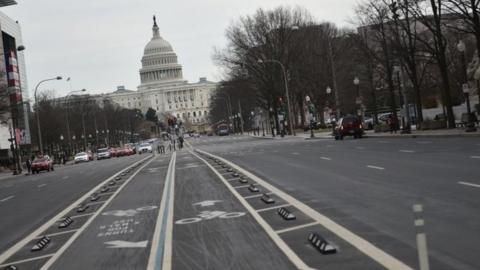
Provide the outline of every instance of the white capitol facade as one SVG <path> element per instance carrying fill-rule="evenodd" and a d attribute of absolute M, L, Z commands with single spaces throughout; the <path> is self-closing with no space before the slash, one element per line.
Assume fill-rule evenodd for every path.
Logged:
<path fill-rule="evenodd" d="M 106 94 L 105 96 L 122 107 L 132 109 L 134 108 L 139 109 L 145 114 L 149 107 L 157 111 L 157 114 L 161 120 L 162 114 L 170 114 L 185 122 L 189 122 L 195 126 L 206 124 L 208 120 L 210 97 L 218 84 L 206 80 L 206 78 L 200 78 L 199 82 L 195 83 L 188 83 L 188 81 L 183 79 L 182 70 L 182 66 L 178 63 L 177 56 L 169 42 L 163 39 L 160 35 L 158 27 L 154 16 L 153 36 L 150 42 L 146 45 L 142 59 L 142 67 L 140 70 L 140 75 L 141 83 L 138 87 L 138 91 L 128 90 L 121 86 L 114 92 Z"/>

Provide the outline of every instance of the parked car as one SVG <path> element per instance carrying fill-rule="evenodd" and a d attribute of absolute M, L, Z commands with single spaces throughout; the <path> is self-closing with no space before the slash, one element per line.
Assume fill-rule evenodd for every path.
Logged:
<path fill-rule="evenodd" d="M 111 157 L 116 157 L 117 156 L 117 152 L 115 148 L 109 148 L 109 152 Z"/>
<path fill-rule="evenodd" d="M 342 140 L 346 136 L 352 136 L 356 139 L 357 138 L 361 138 L 363 134 L 364 133 L 363 128 L 361 121 L 358 117 L 354 116 L 347 116 L 342 118 L 338 121 L 336 126 L 334 130 L 334 134 L 335 140 Z"/>
<path fill-rule="evenodd" d="M 106 159 L 110 159 L 111 157 L 111 156 L 110 152 L 108 148 L 100 148 L 102 149 L 97 149 L 97 160 Z"/>
<path fill-rule="evenodd" d="M 76 164 L 82 162 L 89 162 L 90 160 L 89 155 L 85 152 L 79 152 L 81 153 L 77 153 L 74 158 L 74 163 Z"/>
<path fill-rule="evenodd" d="M 217 126 L 217 135 L 220 136 L 225 136 L 229 135 L 229 129 L 227 125 L 225 124 L 221 124 Z"/>
<path fill-rule="evenodd" d="M 139 154 L 148 152 L 151 153 L 153 152 L 152 147 L 153 146 L 149 143 L 143 143 L 139 145 L 138 152 Z"/>
<path fill-rule="evenodd" d="M 44 170 L 47 171 L 53 171 L 54 169 L 53 160 L 47 155 L 44 156 L 35 158 L 33 161 L 31 166 L 32 174 L 37 173 Z"/>
<path fill-rule="evenodd" d="M 374 119 L 371 117 L 365 117 L 364 120 L 364 126 L 365 130 L 372 130 L 374 127 Z"/>

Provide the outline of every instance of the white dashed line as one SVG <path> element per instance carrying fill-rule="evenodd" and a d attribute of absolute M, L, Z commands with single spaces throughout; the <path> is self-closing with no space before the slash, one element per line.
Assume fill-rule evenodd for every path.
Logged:
<path fill-rule="evenodd" d="M 331 159 L 332 158 L 326 157 L 320 157 L 321 159 L 330 161 Z"/>
<path fill-rule="evenodd" d="M 468 186 L 479 188 L 480 188 L 480 184 L 477 184 L 465 182 L 460 181 L 459 183 L 458 181 L 458 184 Z"/>
<path fill-rule="evenodd" d="M 358 146 L 354 148 L 356 148 L 356 149 L 360 150 L 364 150 L 365 148 L 366 147 Z"/>
<path fill-rule="evenodd" d="M 480 159 L 480 156 L 470 156 L 470 158 L 475 159 Z"/>
<path fill-rule="evenodd" d="M 0 202 L 4 202 L 9 200 L 13 198 L 14 198 L 14 196 L 10 196 L 5 198 L 1 200 L 0 201 Z"/>
<path fill-rule="evenodd" d="M 62 177 L 62 180 L 65 180 L 69 178 L 69 176 L 66 176 Z"/>
<path fill-rule="evenodd" d="M 292 155 L 301 155 L 297 152 L 293 152 L 295 153 L 292 153 Z"/>
<path fill-rule="evenodd" d="M 399 152 L 406 153 L 415 153 L 415 151 L 413 150 L 399 150 Z"/>
<path fill-rule="evenodd" d="M 420 141 L 416 143 L 420 144 L 430 144 L 433 142 L 429 141 Z"/>
<path fill-rule="evenodd" d="M 47 185 L 48 184 L 41 184 L 36 187 L 41 188 Z"/>
<path fill-rule="evenodd" d="M 301 229 L 312 226 L 317 225 L 320 223 L 316 221 L 317 222 L 313 222 L 301 225 L 288 228 L 280 230 L 274 231 L 278 234 L 281 234 L 287 232 L 289 232 L 295 230 Z"/>
<path fill-rule="evenodd" d="M 380 143 L 384 143 L 382 144 L 390 143 L 387 141 L 378 141 Z"/>
<path fill-rule="evenodd" d="M 385 168 L 377 166 L 369 165 L 365 166 L 368 168 L 379 170 L 385 170 Z"/>

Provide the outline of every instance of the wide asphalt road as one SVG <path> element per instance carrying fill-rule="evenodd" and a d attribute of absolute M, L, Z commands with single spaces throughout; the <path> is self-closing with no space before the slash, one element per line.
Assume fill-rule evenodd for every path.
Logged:
<path fill-rule="evenodd" d="M 39 174 L 24 176 L 19 176 L 0 180 L 0 254 L 46 221 L 50 219 L 61 210 L 75 201 L 85 193 L 98 184 L 127 166 L 145 157 L 145 155 L 134 155 L 126 157 L 116 158 L 60 167 L 55 167 L 55 171 L 51 172 L 42 172 Z"/>
<path fill-rule="evenodd" d="M 422 204 L 424 209 L 425 230 L 431 269 L 480 269 L 479 247 L 480 235 L 480 139 L 468 138 L 385 139 L 373 138 L 357 140 L 349 139 L 342 141 L 326 140 L 306 140 L 295 138 L 287 138 L 274 140 L 253 138 L 245 136 L 211 137 L 189 140 L 192 146 L 224 158 L 251 172 L 294 197 L 413 268 L 418 268 L 413 204 Z"/>

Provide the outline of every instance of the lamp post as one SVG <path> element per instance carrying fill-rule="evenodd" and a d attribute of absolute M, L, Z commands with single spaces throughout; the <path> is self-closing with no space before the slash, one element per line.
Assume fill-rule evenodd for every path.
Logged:
<path fill-rule="evenodd" d="M 399 66 L 394 66 L 394 70 L 397 74 L 398 85 L 399 89 L 399 94 L 401 94 L 403 98 L 404 108 L 404 118 L 402 115 L 403 129 L 401 132 L 403 134 L 409 134 L 411 133 L 410 112 L 406 93 L 405 88 L 405 84 L 403 78 L 402 67 L 401 65 Z M 405 122 L 403 119 L 405 119 L 406 118 Z"/>
<path fill-rule="evenodd" d="M 262 136 L 265 137 L 265 129 L 264 125 L 263 112 L 262 110 L 259 111 L 260 117 L 260 118 L 262 129 Z"/>
<path fill-rule="evenodd" d="M 34 95 L 35 103 L 37 107 L 36 117 L 37 127 L 40 152 L 43 156 L 43 147 L 41 130 L 39 116 L 39 107 L 37 101 L 37 91 L 39 86 L 43 83 L 49 81 L 57 80 L 61 80 L 63 78 L 60 76 L 56 76 L 58 77 L 43 80 L 38 83 L 35 88 Z"/>
<path fill-rule="evenodd" d="M 314 133 L 313 128 L 314 130 L 315 114 L 315 107 L 313 103 L 311 101 L 310 97 L 307 95 L 305 98 L 306 101 L 309 114 L 310 130 L 311 134 L 310 135 L 311 138 L 315 138 Z"/>
<path fill-rule="evenodd" d="M 473 132 L 477 131 L 477 130 L 473 121 L 472 120 L 472 115 L 471 111 L 469 95 L 470 89 L 468 85 L 468 84 L 464 83 L 462 88 L 464 96 L 465 96 L 466 100 L 467 108 L 468 120 L 467 122 L 465 131 L 468 132 Z"/>
<path fill-rule="evenodd" d="M 291 110 L 289 93 L 288 84 L 288 80 L 286 70 L 284 66 L 280 61 L 272 59 L 263 60 L 258 58 L 257 62 L 261 64 L 264 63 L 269 62 L 279 64 L 282 70 L 284 79 L 285 89 L 285 93 L 287 101 L 288 121 L 290 134 L 295 135 L 296 135 L 293 128 L 291 119 L 292 115 Z"/>
<path fill-rule="evenodd" d="M 272 117 L 274 113 L 273 109 L 271 106 L 269 109 L 270 115 L 269 113 L 270 117 L 270 122 L 271 132 L 273 139 L 275 136 L 275 132 L 274 128 L 275 130 L 274 123 L 274 117 Z"/>
<path fill-rule="evenodd" d="M 360 95 L 360 81 L 358 77 L 356 76 L 355 75 L 353 82 L 356 88 L 356 95 L 355 102 L 357 109 L 357 113 L 356 111 L 357 116 L 363 117 L 362 116 L 362 101 Z"/>
<path fill-rule="evenodd" d="M 67 132 L 67 136 L 69 139 L 69 147 L 71 151 L 72 145 L 70 133 L 69 116 L 69 99 L 73 94 L 86 91 L 86 89 L 82 89 L 80 90 L 75 90 L 68 93 L 65 99 L 66 107 L 66 118 Z"/>
<path fill-rule="evenodd" d="M 466 46 L 463 40 L 460 40 L 457 45 L 457 49 L 460 53 L 461 56 L 462 70 L 464 82 L 462 86 L 462 91 L 464 95 L 466 100 L 467 110 L 467 114 L 468 114 L 466 127 L 465 131 L 468 132 L 474 132 L 477 130 L 475 126 L 475 124 L 472 120 L 472 115 L 471 111 L 469 93 L 470 95 L 470 88 L 468 84 L 468 78 L 466 64 L 465 54 Z"/>

